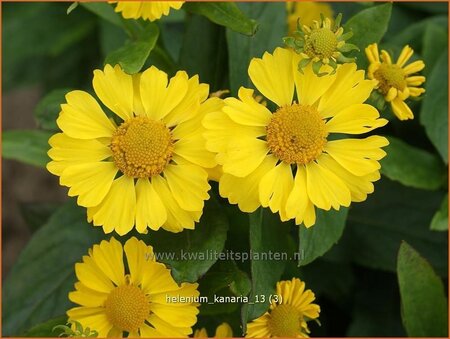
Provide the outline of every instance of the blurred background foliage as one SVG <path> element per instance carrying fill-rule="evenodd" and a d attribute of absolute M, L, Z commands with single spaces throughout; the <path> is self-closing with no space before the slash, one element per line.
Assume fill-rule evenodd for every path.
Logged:
<path fill-rule="evenodd" d="M 406 43 L 416 50 L 413 58 L 425 60 L 426 92 L 422 99 L 410 103 L 416 119 L 404 123 L 395 119 L 386 105 L 381 114 L 391 122 L 379 132 L 389 138 L 388 156 L 382 161 L 382 178 L 366 201 L 337 212 L 319 212 L 317 224 L 311 229 L 280 222 L 277 216 L 264 209 L 247 216 L 219 197 L 217 185 L 213 185 L 213 198 L 206 205 L 204 214 L 196 230 L 173 234 L 162 231 L 137 236 L 154 246 L 156 251 L 195 252 L 212 251 L 274 251 L 301 252 L 301 261 L 271 262 L 264 261 L 242 262 L 205 260 L 167 261 L 177 281 L 199 281 L 202 295 L 255 295 L 272 293 L 278 280 L 298 276 L 315 292 L 321 309 L 320 323 L 311 325 L 312 336 L 447 336 L 447 317 L 448 251 L 448 3 L 346 3 L 332 2 L 333 13 L 343 13 L 344 27 L 354 30 L 355 36 L 349 41 L 358 45 L 357 62 L 360 69 L 367 66 L 363 48 L 374 41 L 397 56 Z M 57 130 L 55 121 L 65 94 L 72 89 L 91 91 L 92 72 L 106 63 L 120 63 L 127 72 L 134 73 L 153 64 L 171 75 L 181 68 L 210 84 L 211 92 L 229 88 L 234 96 L 240 86 L 251 87 L 247 72 L 249 61 L 280 45 L 287 32 L 285 3 L 188 3 L 155 23 L 122 19 L 108 3 L 11 3 L 2 3 L 3 94 L 39 84 L 45 94 L 34 110 L 36 128 L 32 130 L 10 130 L 2 132 L 2 154 L 5 159 L 12 159 L 44 169 L 47 162 L 48 137 Z M 72 306 L 66 297 L 75 282 L 73 266 L 92 244 L 109 237 L 86 222 L 86 212 L 70 198 L 63 204 L 47 201 L 21 206 L 21 212 L 33 235 L 6 278 L 3 287 L 3 335 L 54 336 L 53 325 L 65 323 L 65 311 Z M 241 325 L 263 313 L 268 303 L 252 305 L 227 304 L 201 305 L 198 327 L 205 326 L 210 334 L 223 321 L 230 322 L 237 337 L 241 334 Z M 4 116 L 18 113 L 3 110 Z"/>

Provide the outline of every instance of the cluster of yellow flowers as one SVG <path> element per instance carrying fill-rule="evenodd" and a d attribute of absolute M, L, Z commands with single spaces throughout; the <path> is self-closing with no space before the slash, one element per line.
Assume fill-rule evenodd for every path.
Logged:
<path fill-rule="evenodd" d="M 84 91 L 73 91 L 67 94 L 57 122 L 61 131 L 49 140 L 50 145 L 48 171 L 60 177 L 60 184 L 69 187 L 68 196 L 76 196 L 79 205 L 87 208 L 88 221 L 103 228 L 105 233 L 127 234 L 134 228 L 141 233 L 162 228 L 171 232 L 193 229 L 201 217 L 205 200 L 209 199 L 210 178 L 218 179 L 220 195 L 245 212 L 254 212 L 259 206 L 268 207 L 283 220 L 295 219 L 295 223 L 313 227 L 316 219 L 316 208 L 327 210 L 347 207 L 353 202 L 362 202 L 374 189 L 373 182 L 380 178 L 380 160 L 387 154 L 381 149 L 389 143 L 385 137 L 374 135 L 357 138 L 349 136 L 364 134 L 387 124 L 376 108 L 365 102 L 374 90 L 380 91 L 400 119 L 413 118 L 412 112 L 403 100 L 425 92 L 419 86 L 426 80 L 423 76 L 411 76 L 425 67 L 421 60 L 404 66 L 414 52 L 407 45 L 394 65 L 387 51 L 382 51 L 380 59 L 376 43 L 365 49 L 370 62 L 366 80 L 364 70 L 358 70 L 355 63 L 336 64 L 342 45 L 338 41 L 343 32 L 332 32 L 329 18 L 322 26 L 316 22 L 304 31 L 333 36 L 333 47 L 321 45 L 321 64 L 303 63 L 304 58 L 318 59 L 313 56 L 315 48 L 309 48 L 307 57 L 291 48 L 278 48 L 250 61 L 248 74 L 254 86 L 269 104 L 258 99 L 254 90 L 241 86 L 237 97 L 221 98 L 209 95 L 209 86 L 181 71 L 171 78 L 164 72 L 153 66 L 139 74 L 127 75 L 119 65 L 106 65 L 103 70 L 94 70 L 93 85 L 96 96 L 109 111 L 105 111 L 94 97 Z M 131 337 L 185 337 L 191 334 L 199 311 L 197 283 L 176 283 L 165 265 L 154 260 L 152 247 L 133 237 L 123 245 L 113 237 L 94 246 L 75 268 L 78 281 L 68 298 L 79 306 L 67 311 L 68 319 L 96 331 L 99 337 L 119 337 L 125 334 Z M 320 308 L 314 302 L 315 296 L 299 278 L 277 283 L 276 289 L 281 301 L 273 302 L 266 313 L 248 324 L 247 337 L 307 337 L 309 332 L 307 321 L 318 319 Z M 126 18 L 158 19 L 172 8 L 179 9 L 183 2 L 119 2 L 115 8 Z M 217 328 L 216 337 L 232 337 L 232 331 L 227 323 Z M 166 296 L 183 296 L 189 302 L 169 303 Z M 195 332 L 196 337 L 208 336 L 204 328 Z M 291 3 L 288 9 L 298 16 Z M 322 55 L 326 49 L 329 56 Z"/>

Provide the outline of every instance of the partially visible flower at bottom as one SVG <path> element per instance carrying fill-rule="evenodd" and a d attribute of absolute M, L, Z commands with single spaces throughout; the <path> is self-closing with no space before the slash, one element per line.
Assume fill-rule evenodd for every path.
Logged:
<path fill-rule="evenodd" d="M 370 63 L 368 70 L 368 78 L 378 80 L 377 89 L 384 97 L 384 100 L 390 103 L 393 113 L 401 120 L 406 120 L 414 118 L 413 112 L 404 101 L 410 97 L 417 97 L 424 93 L 425 89 L 420 87 L 426 80 L 424 76 L 415 75 L 413 74 L 419 72 L 426 66 L 421 59 L 405 65 L 414 53 L 413 49 L 406 45 L 400 54 L 395 65 L 392 61 L 391 57 L 387 51 L 383 50 L 379 54 L 378 45 L 375 43 L 368 46 L 365 50 L 366 55 Z"/>
<path fill-rule="evenodd" d="M 98 332 L 98 337 L 123 337 L 125 332 L 130 337 L 185 337 L 192 333 L 192 326 L 196 324 L 199 305 L 196 301 L 199 295 L 197 290 L 198 284 L 186 283 L 179 285 L 173 280 L 169 270 L 164 264 L 156 262 L 152 247 L 133 237 L 127 241 L 123 248 L 120 242 L 113 238 L 109 241 L 105 240 L 89 249 L 89 255 L 83 257 L 83 262 L 75 264 L 75 270 L 78 281 L 75 285 L 75 291 L 69 293 L 69 299 L 74 303 L 80 305 L 67 311 L 69 322 L 77 321 L 85 328 L 89 328 Z M 169 303 L 168 300 L 176 300 L 179 297 L 179 302 Z M 123 258 L 124 251 L 127 261 L 126 267 Z"/>
<path fill-rule="evenodd" d="M 233 333 L 231 328 L 229 324 L 225 322 L 217 326 L 214 338 L 231 338 L 233 337 Z M 209 337 L 207 332 L 205 328 L 203 328 L 195 330 L 194 334 L 194 338 L 207 338 Z"/>
<path fill-rule="evenodd" d="M 137 19 L 141 18 L 145 20 L 155 21 L 163 16 L 168 16 L 171 8 L 178 10 L 183 5 L 184 1 L 117 1 L 116 12 L 121 12 L 122 16 L 126 19 Z M 115 3 L 116 1 L 110 1 L 110 3 Z"/>
<path fill-rule="evenodd" d="M 306 322 L 319 318 L 320 306 L 311 302 L 315 300 L 315 294 L 310 290 L 305 290 L 305 283 L 296 277 L 291 280 L 277 282 L 276 293 L 278 297 L 278 303 L 274 298 L 268 311 L 260 317 L 247 324 L 246 338 L 288 337 L 292 338 L 309 337 L 310 331 Z"/>

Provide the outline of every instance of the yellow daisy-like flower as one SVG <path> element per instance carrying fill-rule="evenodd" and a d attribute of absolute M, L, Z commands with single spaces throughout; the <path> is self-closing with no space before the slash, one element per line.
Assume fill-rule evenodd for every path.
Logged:
<path fill-rule="evenodd" d="M 232 338 L 233 336 L 232 330 L 229 324 L 225 322 L 217 326 L 214 338 Z M 195 330 L 194 334 L 194 338 L 207 338 L 209 337 L 207 332 L 205 328 L 203 328 Z"/>
<path fill-rule="evenodd" d="M 121 12 L 122 16 L 126 19 L 137 19 L 141 18 L 147 20 L 154 21 L 161 18 L 162 15 L 167 16 L 171 8 L 178 10 L 183 5 L 184 1 L 117 1 L 116 12 Z M 115 3 L 116 1 L 110 1 L 110 3 Z"/>
<path fill-rule="evenodd" d="M 246 338 L 260 338 L 279 337 L 292 338 L 307 337 L 310 332 L 308 328 L 307 321 L 313 320 L 319 318 L 320 308 L 317 304 L 312 303 L 315 299 L 314 293 L 310 290 L 305 290 L 305 283 L 297 278 L 287 281 L 281 281 L 277 283 L 276 294 L 278 297 L 278 302 L 273 300 L 268 312 L 267 312 L 247 325 L 247 329 Z"/>
<path fill-rule="evenodd" d="M 113 238 L 109 241 L 103 241 L 89 250 L 89 255 L 83 257 L 83 262 L 75 264 L 75 270 L 78 281 L 75 285 L 75 291 L 69 293 L 69 299 L 80 306 L 70 309 L 67 313 L 69 322 L 79 322 L 83 328 L 89 328 L 98 332 L 98 337 L 123 337 L 126 332 L 129 337 L 185 337 L 192 333 L 192 326 L 197 322 L 199 292 L 197 290 L 198 284 L 183 283 L 179 286 L 173 279 L 169 270 L 161 263 L 155 261 L 152 247 L 133 237 L 127 241 L 123 248 L 120 242 Z M 124 251 L 126 258 L 126 266 L 123 259 Z M 167 300 L 179 300 L 174 303 Z"/>
<path fill-rule="evenodd" d="M 201 121 L 206 113 L 222 107 L 222 99 L 208 98 L 209 85 L 199 83 L 198 76 L 190 78 L 182 70 L 169 80 L 167 74 L 152 66 L 141 74 L 128 75 L 118 66 L 105 65 L 104 71 L 94 70 L 93 87 L 100 101 L 115 114 L 113 118 L 108 118 L 99 104 L 90 94 L 82 91 L 72 91 L 66 95 L 67 103 L 60 106 L 62 110 L 57 120 L 58 127 L 63 131 L 50 138 L 49 143 L 52 147 L 48 153 L 52 161 L 46 166 L 50 172 L 60 177 L 60 184 L 70 187 L 68 196 L 78 196 L 78 204 L 87 208 L 89 222 L 93 221 L 94 226 L 102 226 L 105 233 L 115 231 L 122 236 L 135 226 L 138 232 L 145 233 L 148 229 L 157 230 L 161 227 L 172 232 L 181 232 L 184 228 L 193 229 L 201 215 L 205 200 L 209 199 L 208 175 L 204 168 L 213 168 L 217 165 L 212 154 L 206 150 Z"/>
<path fill-rule="evenodd" d="M 338 66 L 336 73 L 320 77 L 313 72 L 311 65 L 305 68 L 303 73 L 296 71 L 300 56 L 288 49 L 277 48 L 272 55 L 266 52 L 262 59 L 254 58 L 249 65 L 249 76 L 260 93 L 275 104 L 274 113 L 253 98 L 253 90 L 241 87 L 237 98 L 225 98 L 223 110 L 208 114 L 202 123 L 209 130 L 205 134 L 208 149 L 217 153 L 217 161 L 224 166 L 219 185 L 220 194 L 245 212 L 253 212 L 261 205 L 279 213 L 283 221 L 295 218 L 296 224 L 304 223 L 308 227 L 315 223 L 315 206 L 324 210 L 338 209 L 342 206 L 349 206 L 352 201 L 363 201 L 374 189 L 373 182 L 379 179 L 380 160 L 387 154 L 380 148 L 389 144 L 388 140 L 380 135 L 361 138 L 341 138 L 343 134 L 363 134 L 385 125 L 387 120 L 379 118 L 379 113 L 373 106 L 363 103 L 369 96 L 375 85 L 374 80 L 364 80 L 364 70 L 357 71 L 355 64 L 351 63 Z M 295 88 L 297 100 L 293 97 Z M 338 133 L 338 140 L 332 133 Z"/>
<path fill-rule="evenodd" d="M 321 14 L 325 17 L 331 18 L 334 14 L 332 9 L 330 5 L 326 3 L 303 1 L 288 1 L 286 5 L 288 16 L 287 18 L 288 22 L 288 27 L 289 35 L 293 35 L 297 28 L 297 22 L 299 18 L 301 23 L 307 26 L 311 26 L 314 21 L 319 21 L 321 18 Z"/>
<path fill-rule="evenodd" d="M 424 76 L 414 75 L 424 69 L 425 65 L 422 60 L 418 60 L 406 65 L 408 61 L 414 53 L 413 49 L 406 45 L 403 49 L 395 64 L 393 63 L 390 55 L 384 50 L 381 51 L 381 57 L 376 43 L 368 46 L 365 50 L 366 55 L 370 63 L 368 70 L 368 78 L 377 80 L 377 89 L 384 97 L 385 101 L 390 103 L 393 113 L 401 120 L 406 120 L 414 118 L 413 112 L 404 101 L 410 97 L 417 97 L 424 93 L 425 89 L 420 87 L 426 80 Z"/>

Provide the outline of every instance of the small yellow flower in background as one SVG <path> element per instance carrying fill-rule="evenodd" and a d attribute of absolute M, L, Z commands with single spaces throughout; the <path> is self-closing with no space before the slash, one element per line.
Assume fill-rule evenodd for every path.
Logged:
<path fill-rule="evenodd" d="M 370 96 L 376 81 L 364 79 L 364 70 L 357 71 L 355 63 L 338 65 L 336 73 L 318 77 L 309 64 L 302 73 L 297 70 L 297 65 L 301 57 L 290 49 L 277 48 L 272 55 L 266 52 L 262 58 L 254 58 L 249 65 L 249 75 L 257 90 L 276 105 L 274 113 L 254 99 L 254 90 L 240 87 L 239 98 L 225 98 L 223 110 L 208 114 L 202 122 L 206 128 L 207 149 L 217 153 L 217 160 L 223 167 L 223 173 L 219 185 L 219 193 L 245 212 L 253 212 L 260 206 L 269 207 L 273 213 L 279 213 L 282 221 L 295 218 L 296 225 L 302 223 L 308 227 L 316 222 L 315 206 L 323 210 L 338 209 L 342 206 L 349 206 L 352 201 L 357 202 L 364 201 L 374 189 L 373 182 L 380 178 L 380 161 L 386 154 L 381 148 L 389 144 L 386 138 L 374 135 L 362 138 L 333 138 L 332 133 L 357 135 L 366 133 L 386 124 L 388 120 L 379 118 L 379 113 L 373 106 L 362 103 Z"/>
<path fill-rule="evenodd" d="M 214 338 L 232 338 L 233 336 L 232 330 L 229 324 L 224 322 L 216 328 L 216 330 Z M 207 332 L 205 328 L 203 328 L 195 330 L 194 334 L 194 338 L 207 338 L 209 337 Z"/>
<path fill-rule="evenodd" d="M 192 326 L 197 322 L 198 305 L 195 301 L 200 294 L 197 290 L 198 284 L 183 283 L 179 286 L 173 279 L 169 269 L 163 264 L 155 261 L 152 247 L 133 237 L 127 241 L 124 247 L 114 238 L 109 241 L 103 241 L 89 250 L 89 255 L 83 257 L 83 262 L 75 264 L 75 270 L 78 281 L 75 285 L 75 291 L 69 293 L 69 299 L 74 303 L 80 305 L 71 309 L 67 312 L 69 322 L 77 321 L 85 328 L 97 331 L 99 337 L 123 337 L 126 332 L 129 337 L 185 337 L 192 333 Z M 180 299 L 180 302 L 168 303 L 167 297 Z M 123 256 L 124 252 L 126 257 L 126 265 Z"/>
<path fill-rule="evenodd" d="M 310 290 L 305 290 L 305 283 L 296 277 L 291 280 L 277 282 L 276 293 L 279 302 L 273 301 L 268 311 L 260 317 L 247 324 L 247 329 L 246 338 L 258 338 L 281 337 L 290 338 L 307 337 L 310 332 L 306 321 L 316 320 L 319 316 L 320 308 L 317 304 L 312 303 L 315 299 L 314 293 Z"/>
<path fill-rule="evenodd" d="M 381 51 L 381 57 L 378 48 L 377 43 L 375 43 L 368 46 L 365 50 L 366 55 L 370 63 L 367 74 L 369 78 L 377 80 L 377 89 L 384 97 L 385 101 L 390 103 L 393 113 L 401 120 L 406 120 L 414 118 L 413 112 L 404 101 L 410 97 L 417 97 L 424 93 L 425 89 L 420 87 L 426 80 L 424 76 L 414 75 L 424 69 L 425 65 L 422 60 L 418 60 L 406 65 L 406 64 L 413 54 L 413 49 L 406 45 L 403 49 L 395 64 L 393 63 L 390 55 L 384 50 Z"/>
<path fill-rule="evenodd" d="M 62 131 L 49 139 L 51 148 L 48 153 L 52 161 L 46 166 L 50 172 L 59 176 L 61 185 L 69 187 L 69 196 L 78 196 L 78 205 L 87 207 L 88 220 L 96 226 L 102 226 L 105 233 L 115 231 L 121 235 L 128 233 L 135 226 L 138 232 L 145 233 L 148 229 L 157 230 L 161 227 L 172 232 L 181 232 L 184 228 L 193 229 L 201 216 L 205 200 L 209 199 L 208 174 L 204 168 L 214 168 L 217 164 L 212 153 L 206 151 L 201 121 L 206 113 L 220 109 L 223 104 L 220 98 L 208 98 L 209 85 L 199 83 L 198 76 L 190 78 L 182 70 L 169 80 L 167 74 L 153 66 L 140 74 L 128 75 L 118 66 L 106 65 L 104 71 L 98 70 L 94 71 L 93 88 L 103 104 L 114 113 L 114 119 L 109 119 L 97 101 L 88 93 L 81 91 L 72 91 L 66 95 L 67 103 L 62 105 L 57 124 Z"/>
<path fill-rule="evenodd" d="M 167 16 L 171 8 L 178 10 L 183 5 L 184 1 L 117 1 L 116 12 L 121 12 L 122 16 L 126 19 L 137 19 L 141 18 L 147 20 L 154 21 L 161 18 L 162 15 Z M 116 1 L 110 1 L 110 3 L 115 3 Z"/>
<path fill-rule="evenodd" d="M 345 41 L 352 37 L 352 32 L 348 32 L 344 34 L 344 28 L 339 26 L 343 14 L 339 14 L 333 24 L 330 19 L 322 16 L 320 20 L 314 20 L 312 25 L 305 25 L 299 21 L 297 29 L 292 36 L 286 37 L 283 39 L 286 45 L 302 56 L 297 68 L 302 72 L 307 65 L 311 63 L 314 73 L 318 75 L 324 75 L 330 73 L 334 73 L 338 63 L 354 62 L 354 58 L 346 58 L 343 53 L 358 49 L 358 47 Z M 323 67 L 325 65 L 330 67 Z"/>
<path fill-rule="evenodd" d="M 293 35 L 297 28 L 297 24 L 298 18 L 302 24 L 307 26 L 311 26 L 314 21 L 319 21 L 321 18 L 321 13 L 324 17 L 333 18 L 334 13 L 330 5 L 326 3 L 303 1 L 291 1 L 286 3 L 289 36 Z"/>

